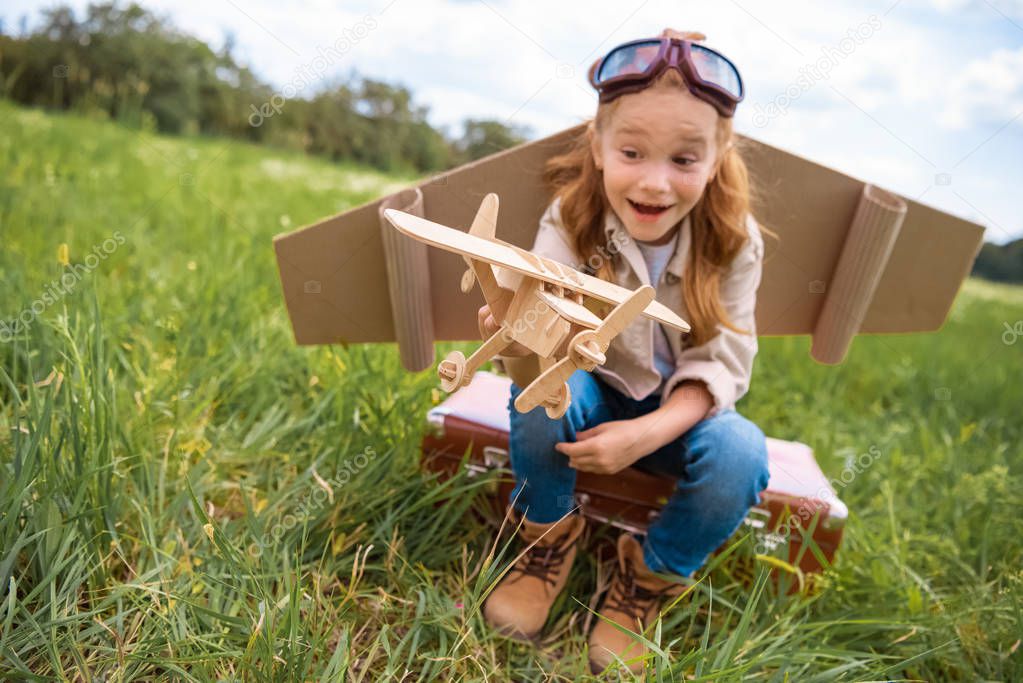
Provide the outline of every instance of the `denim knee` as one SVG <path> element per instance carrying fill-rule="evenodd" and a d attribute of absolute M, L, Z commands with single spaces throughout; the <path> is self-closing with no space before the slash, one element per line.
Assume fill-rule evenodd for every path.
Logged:
<path fill-rule="evenodd" d="M 509 448 L 510 462 L 517 481 L 509 501 L 516 501 L 515 506 L 533 522 L 543 523 L 556 520 L 571 510 L 574 503 L 573 497 L 576 473 L 568 464 L 568 458 L 554 448 L 558 442 L 575 441 L 577 432 L 585 428 L 603 399 L 601 388 L 589 373 L 578 371 L 568 379 L 572 401 L 564 416 L 555 420 L 550 419 L 541 405 L 521 414 L 514 406 L 515 400 L 524 390 L 513 383 L 508 406 L 510 422 Z"/>
<path fill-rule="evenodd" d="M 687 576 L 704 564 L 707 557 L 736 531 L 752 506 L 760 502 L 760 493 L 768 483 L 766 438 L 757 426 L 734 411 L 724 411 L 711 418 L 701 421 L 686 434 L 680 458 L 685 460 L 684 473 L 676 482 L 675 491 L 662 510 L 662 515 L 650 526 L 644 549 L 644 556 L 650 567 L 656 570 L 666 570 Z"/>
<path fill-rule="evenodd" d="M 766 438 L 759 426 L 732 409 L 719 414 L 703 423 L 699 432 L 694 438 L 690 447 L 703 452 L 700 463 L 692 465 L 702 471 L 702 476 L 715 482 L 715 489 L 724 498 L 734 501 L 738 498 L 748 507 L 760 502 L 759 493 L 767 487 L 770 478 Z"/>

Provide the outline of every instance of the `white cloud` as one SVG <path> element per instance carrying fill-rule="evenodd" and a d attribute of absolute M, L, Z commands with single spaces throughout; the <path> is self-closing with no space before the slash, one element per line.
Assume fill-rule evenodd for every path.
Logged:
<path fill-rule="evenodd" d="M 1023 47 L 1016 50 L 998 49 L 983 57 L 970 61 L 948 81 L 947 96 L 948 106 L 942 111 L 938 121 L 945 128 L 959 131 L 968 129 L 977 123 L 1001 123 L 1023 110 Z"/>

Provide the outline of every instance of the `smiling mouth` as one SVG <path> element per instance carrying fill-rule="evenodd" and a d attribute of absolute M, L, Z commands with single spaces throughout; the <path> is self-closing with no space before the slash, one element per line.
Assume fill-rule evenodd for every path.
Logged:
<path fill-rule="evenodd" d="M 629 199 L 629 202 L 638 213 L 649 215 L 655 215 L 663 212 L 672 207 L 674 205 L 655 205 L 639 203 Z"/>

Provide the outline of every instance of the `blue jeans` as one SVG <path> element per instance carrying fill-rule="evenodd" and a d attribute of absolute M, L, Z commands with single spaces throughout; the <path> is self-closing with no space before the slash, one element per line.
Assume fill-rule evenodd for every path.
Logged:
<path fill-rule="evenodd" d="M 666 474 L 676 479 L 675 490 L 658 517 L 648 529 L 643 545 L 644 559 L 650 569 L 688 577 L 703 565 L 707 557 L 732 535 L 744 519 L 750 507 L 760 502 L 760 493 L 767 485 L 769 477 L 765 436 L 759 427 L 730 408 L 701 421 L 674 441 L 637 460 L 633 466 L 654 474 Z M 557 442 L 576 440 L 576 433 L 610 420 L 631 419 L 657 409 L 661 398 L 655 394 L 638 401 L 613 389 L 593 374 L 578 369 L 568 380 L 572 402 L 562 419 L 550 420 L 541 406 L 523 415 L 512 404 L 522 389 L 513 383 L 508 408 L 510 412 L 510 459 L 516 482 L 509 501 L 532 522 L 547 523 L 558 520 L 573 509 L 577 470 L 569 466 L 567 457 L 553 448 Z"/>

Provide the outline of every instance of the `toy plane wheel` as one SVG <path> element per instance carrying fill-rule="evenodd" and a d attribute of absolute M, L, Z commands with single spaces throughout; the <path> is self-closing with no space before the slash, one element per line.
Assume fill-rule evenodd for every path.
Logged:
<path fill-rule="evenodd" d="M 461 386 L 465 378 L 466 364 L 466 358 L 462 352 L 456 350 L 449 353 L 445 358 L 438 366 L 438 373 L 441 383 L 441 388 L 448 393 L 453 392 Z"/>
<path fill-rule="evenodd" d="M 559 419 L 564 415 L 571 403 L 571 391 L 567 382 L 562 384 L 559 391 L 546 402 L 543 404 L 548 417 L 553 420 Z"/>

